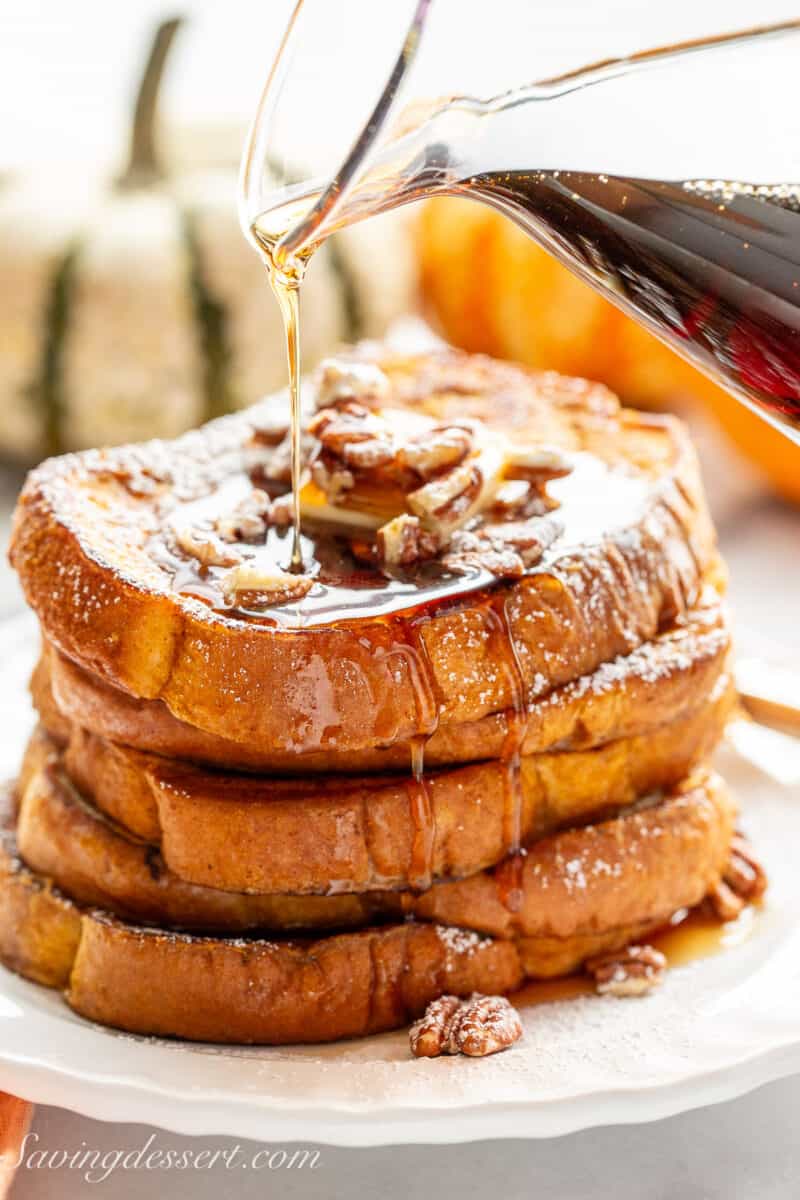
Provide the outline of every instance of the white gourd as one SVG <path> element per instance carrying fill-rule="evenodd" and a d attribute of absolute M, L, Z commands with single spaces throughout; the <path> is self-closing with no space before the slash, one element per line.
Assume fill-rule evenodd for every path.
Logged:
<path fill-rule="evenodd" d="M 285 385 L 287 373 L 283 328 L 263 265 L 237 224 L 235 168 L 174 173 L 163 171 L 154 147 L 158 86 L 177 23 L 169 21 L 158 29 L 138 94 L 129 165 L 118 180 L 79 178 L 60 191 L 57 207 L 46 181 L 25 180 L 0 187 L 0 436 L 0 455 L 30 462 L 48 453 L 157 437 L 169 438 L 229 409 L 242 407 Z M 303 367 L 308 369 L 344 341 L 382 334 L 391 320 L 415 305 L 416 277 L 408 215 L 401 213 L 347 230 L 315 254 L 301 295 Z"/>

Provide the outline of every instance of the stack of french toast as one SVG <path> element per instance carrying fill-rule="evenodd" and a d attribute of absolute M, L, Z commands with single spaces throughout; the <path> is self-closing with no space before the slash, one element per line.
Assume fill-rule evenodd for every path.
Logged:
<path fill-rule="evenodd" d="M 764 889 L 763 873 L 736 827 L 736 805 L 708 762 L 731 710 L 730 641 L 721 596 L 724 579 L 690 441 L 679 421 L 627 411 L 601 386 L 446 351 L 406 358 L 367 344 L 326 363 L 304 389 L 299 551 L 291 565 L 295 525 L 286 398 L 277 397 L 180 438 L 50 459 L 30 475 L 16 513 L 11 556 L 42 629 L 43 650 L 31 684 L 38 718 L 17 783 L 5 793 L 0 877 L 0 959 L 14 971 L 62 991 L 78 1014 L 127 1031 L 218 1042 L 271 1043 L 323 1041 L 399 1028 L 440 996 L 511 993 L 526 979 L 567 975 L 599 961 L 619 993 L 643 990 L 651 974 L 639 953 L 648 936 L 704 902 L 729 920 Z"/>

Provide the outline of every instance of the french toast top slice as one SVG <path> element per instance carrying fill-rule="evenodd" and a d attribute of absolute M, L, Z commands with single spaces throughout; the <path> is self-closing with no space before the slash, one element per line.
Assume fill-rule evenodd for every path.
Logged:
<path fill-rule="evenodd" d="M 232 497 L 277 483 L 275 399 L 174 440 L 71 455 L 46 462 L 28 477 L 15 517 L 10 557 L 47 635 L 68 657 L 136 697 L 162 699 L 177 717 L 212 733 L 291 752 L 362 748 L 430 734 L 439 722 L 466 721 L 517 705 L 644 643 L 697 597 L 701 576 L 712 560 L 714 541 L 691 445 L 680 422 L 625 411 L 604 387 L 446 351 L 412 358 L 380 357 L 380 369 L 389 382 L 391 408 L 441 422 L 477 420 L 505 445 L 548 447 L 567 457 L 570 473 L 547 486 L 555 513 L 538 511 L 521 523 L 540 540 L 538 558 L 518 579 L 498 581 L 482 567 L 437 576 L 432 586 L 412 574 L 376 587 L 373 570 L 365 606 L 360 580 L 315 587 L 302 601 L 251 610 L 225 604 L 217 567 L 175 556 L 170 531 L 224 516 Z"/>

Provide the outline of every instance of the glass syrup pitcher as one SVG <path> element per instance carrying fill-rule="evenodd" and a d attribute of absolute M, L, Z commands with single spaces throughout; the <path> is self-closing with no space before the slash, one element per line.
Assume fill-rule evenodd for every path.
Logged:
<path fill-rule="evenodd" d="M 340 77 L 339 97 L 323 84 L 325 70 L 337 56 L 336 45 L 325 41 L 324 2 L 301 0 L 295 7 L 243 155 L 239 208 L 245 232 L 265 258 L 287 320 L 296 410 L 299 414 L 299 350 L 296 327 L 297 288 L 315 248 L 338 228 L 411 201 L 440 194 L 467 196 L 504 212 L 577 274 L 800 445 L 800 108 L 795 95 L 800 59 L 800 20 L 636 54 L 480 99 L 461 94 L 433 100 L 422 94 L 414 71 L 437 7 L 432 0 L 387 5 L 336 4 L 338 36 L 356 37 L 360 49 L 351 72 Z M 459 6 L 449 4 L 456 56 Z M 503 23 L 504 0 L 496 0 L 490 19 Z"/>

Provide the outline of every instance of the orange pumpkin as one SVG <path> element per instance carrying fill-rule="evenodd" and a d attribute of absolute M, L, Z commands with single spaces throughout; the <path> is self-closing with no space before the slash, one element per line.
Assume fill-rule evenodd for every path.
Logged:
<path fill-rule="evenodd" d="M 418 229 L 418 252 L 423 298 L 448 339 L 463 348 L 603 381 L 627 401 L 640 407 L 667 408 L 687 398 L 702 402 L 737 446 L 764 474 L 780 494 L 800 505 L 800 450 L 573 275 L 506 218 L 483 205 L 463 199 L 442 198 L 422 206 Z"/>

